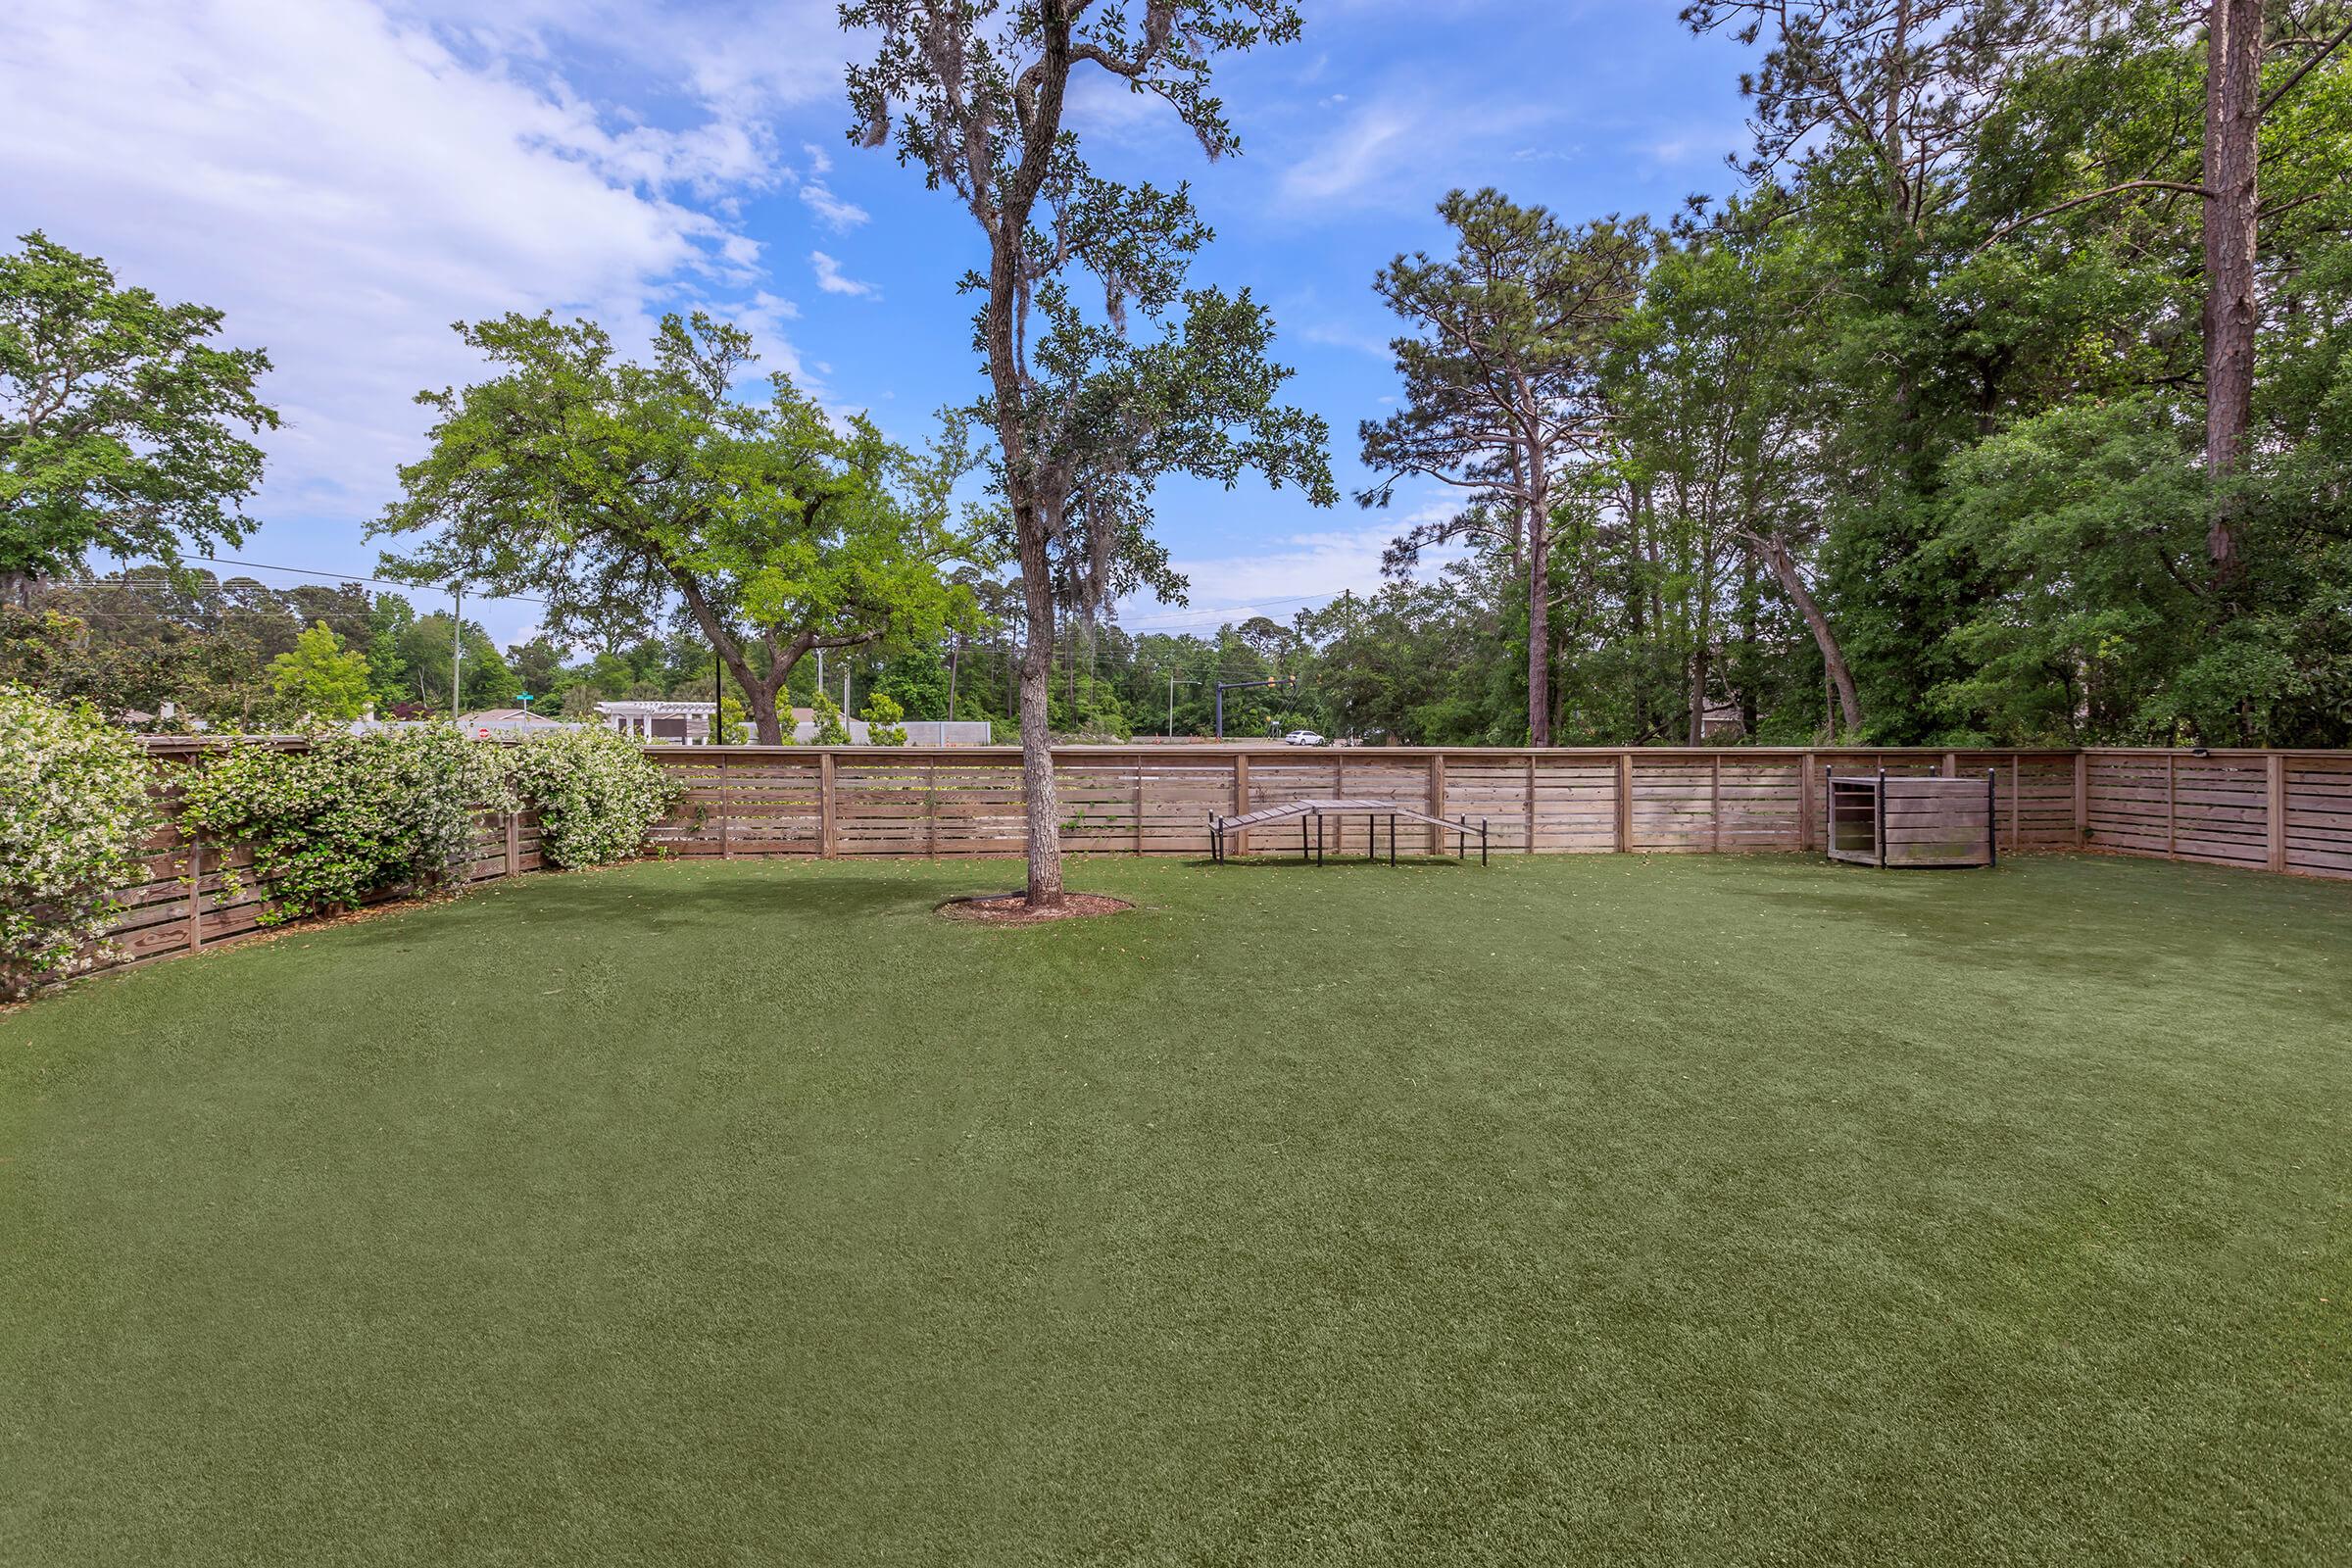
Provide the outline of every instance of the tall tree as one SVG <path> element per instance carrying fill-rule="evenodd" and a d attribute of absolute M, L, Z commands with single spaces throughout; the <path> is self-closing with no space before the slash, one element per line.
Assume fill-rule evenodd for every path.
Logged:
<path fill-rule="evenodd" d="M 1403 390 L 1402 406 L 1385 420 L 1361 425 L 1362 459 L 1380 477 L 1356 498 L 1364 505 L 1388 505 L 1399 477 L 1418 474 L 1463 489 L 1485 504 L 1408 533 L 1398 545 L 1405 554 L 1448 539 L 1479 535 L 1517 551 L 1525 564 L 1528 613 L 1527 709 L 1530 744 L 1551 745 L 1549 679 L 1552 528 L 1555 490 L 1570 457 L 1596 445 L 1603 417 L 1597 371 L 1609 334 L 1637 298 L 1649 239 L 1642 221 L 1567 225 L 1543 207 L 1521 207 L 1492 188 L 1449 193 L 1438 209 L 1457 237 L 1452 257 L 1399 256 L 1376 276 L 1375 291 L 1413 330 L 1393 343 Z M 1517 521 L 1500 524 L 1497 506 Z"/>
<path fill-rule="evenodd" d="M 956 522 L 952 491 L 969 462 L 958 421 L 927 457 L 895 446 L 860 415 L 838 430 L 819 407 L 779 373 L 765 403 L 738 403 L 731 393 L 754 360 L 748 334 L 704 317 L 663 318 L 647 365 L 622 361 L 595 323 L 513 315 L 459 329 L 502 373 L 467 388 L 419 395 L 437 416 L 429 455 L 400 471 L 406 493 L 370 529 L 378 534 L 433 533 L 414 554 L 387 558 L 386 573 L 416 582 L 462 582 L 546 599 L 541 624 L 556 636 L 605 642 L 652 635 L 672 604 L 717 654 L 744 692 L 760 745 L 783 744 L 777 699 L 797 663 L 811 651 L 935 641 L 948 627 L 977 624 L 975 596 L 947 573 L 986 549 Z"/>
<path fill-rule="evenodd" d="M 1862 723 L 1859 696 L 1841 644 L 1803 565 L 1821 530 L 1820 489 L 1806 463 L 1816 443 L 1803 331 L 1791 328 L 1820 308 L 1814 277 L 1780 254 L 1765 225 L 1742 224 L 1736 205 L 1729 223 L 1690 229 L 1660 250 L 1645 284 L 1642 307 L 1630 318 L 1609 364 L 1608 399 L 1619 416 L 1613 435 L 1632 482 L 1653 504 L 1671 502 L 1697 536 L 1702 576 L 1732 551 L 1762 569 L 1800 616 L 1821 657 L 1844 732 L 1859 733 Z M 1698 743 L 1710 641 L 1703 634 L 1692 648 L 1690 744 Z M 1701 608 L 1702 632 L 1713 608 L 1710 594 Z"/>
<path fill-rule="evenodd" d="M 293 648 L 272 660 L 270 668 L 270 685 L 291 715 L 334 721 L 357 718 L 369 700 L 369 667 L 366 655 L 345 649 L 333 630 L 321 620 L 298 634 Z"/>
<path fill-rule="evenodd" d="M 2264 0 L 2211 0 L 2180 15 L 2167 7 L 2139 8 L 2137 38 L 2149 53 L 2161 49 L 2164 36 L 2193 22 L 2203 32 L 2202 130 L 2193 180 L 2172 167 L 2181 149 L 2162 140 L 2149 167 L 2121 170 L 2124 176 L 2010 219 L 1996 227 L 1979 249 L 2073 209 L 2118 197 L 2198 198 L 2201 275 L 2200 318 L 2204 399 L 2204 466 L 2211 496 L 2205 545 L 2213 587 L 2225 614 L 2240 607 L 2246 570 L 2240 534 L 2245 507 L 2238 483 L 2254 432 L 2258 338 L 2262 324 L 2262 231 L 2265 220 L 2309 204 L 2311 193 L 2266 206 L 2262 191 L 2263 128 L 2275 109 L 2352 40 L 2352 13 L 2329 3 L 2268 9 Z M 2088 10 L 2132 14 L 2134 7 L 2108 4 Z M 2265 65 L 2277 66 L 2266 85 Z"/>
<path fill-rule="evenodd" d="M 1185 287 L 1190 258 L 1208 237 L 1183 185 L 1122 184 L 1096 173 L 1064 121 L 1071 81 L 1086 73 L 1167 104 L 1213 161 L 1240 149 L 1210 85 L 1214 56 L 1297 37 L 1300 19 L 1291 0 L 855 0 L 840 7 L 842 25 L 875 35 L 875 54 L 848 74 L 857 142 L 894 151 L 962 202 L 987 245 L 987 265 L 962 279 L 983 300 L 973 322 L 990 388 L 975 410 L 997 435 L 994 475 L 1023 590 L 1025 635 L 1018 674 L 1029 906 L 1050 908 L 1062 901 L 1059 820 L 1049 733 L 1057 609 L 1098 602 L 1095 586 L 1124 559 L 1166 596 L 1182 589 L 1160 559 L 1138 559 L 1151 488 L 1161 475 L 1183 472 L 1233 484 L 1246 469 L 1303 487 L 1319 505 L 1332 500 L 1322 421 L 1274 401 L 1289 372 L 1267 360 L 1272 323 L 1250 295 Z M 1102 291 L 1099 315 L 1082 310 L 1072 270 L 1090 274 Z M 1160 330 L 1140 340 L 1125 330 L 1131 306 Z"/>
<path fill-rule="evenodd" d="M 239 544 L 250 525 L 241 509 L 261 479 L 265 454 L 241 435 L 276 427 L 277 414 L 254 390 L 270 363 L 264 351 L 215 347 L 223 313 L 196 304 L 165 305 L 147 288 L 120 287 L 103 260 L 74 252 L 36 231 L 21 237 L 22 251 L 0 256 L 0 602 L 28 608 L 35 581 L 83 564 L 88 552 L 150 556 L 177 564 L 181 545 L 215 548 Z"/>

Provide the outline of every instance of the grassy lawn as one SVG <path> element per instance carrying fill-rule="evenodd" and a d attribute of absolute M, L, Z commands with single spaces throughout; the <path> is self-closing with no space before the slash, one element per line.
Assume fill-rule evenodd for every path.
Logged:
<path fill-rule="evenodd" d="M 1089 862 L 1072 880 L 1144 906 L 1114 919 L 1016 930 L 949 925 L 928 911 L 945 895 L 1012 885 L 1009 865 L 665 863 L 500 885 L 460 902 L 101 980 L 0 1019 L 0 1564 L 77 1564 L 2340 1563 L 2352 1509 L 2352 888 L 2144 862 L 2034 858 L 1989 873 L 1880 874 L 1791 858 L 1586 858 L 1398 869 Z"/>

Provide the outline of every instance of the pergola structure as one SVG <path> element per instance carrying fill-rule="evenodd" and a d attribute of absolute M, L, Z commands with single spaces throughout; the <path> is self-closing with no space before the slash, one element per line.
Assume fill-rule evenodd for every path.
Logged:
<path fill-rule="evenodd" d="M 1475 833 L 1479 840 L 1482 865 L 1488 860 L 1488 825 L 1485 818 L 1472 825 L 1466 816 L 1448 819 L 1391 802 L 1365 798 L 1319 798 L 1297 800 L 1231 816 L 1210 813 L 1213 859 L 1221 864 L 1228 857 L 1228 836 L 1295 818 L 1300 825 L 1299 858 L 1323 864 L 1326 847 L 1325 819 L 1335 819 L 1329 845 L 1335 852 L 1344 846 L 1344 820 L 1350 816 L 1364 816 L 1367 859 L 1378 859 L 1378 825 L 1384 817 L 1387 823 L 1389 864 L 1396 864 L 1396 825 L 1400 821 L 1430 826 L 1457 837 L 1457 858 L 1466 858 L 1468 838 Z"/>

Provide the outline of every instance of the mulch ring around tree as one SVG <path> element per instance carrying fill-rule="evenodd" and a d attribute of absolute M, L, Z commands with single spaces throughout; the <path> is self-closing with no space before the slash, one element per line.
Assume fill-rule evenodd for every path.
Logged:
<path fill-rule="evenodd" d="M 1065 893 L 1060 906 L 1034 909 L 1027 905 L 1025 893 L 963 896 L 947 901 L 936 907 L 939 913 L 952 919 L 994 925 L 1023 925 L 1117 913 L 1135 907 L 1130 902 L 1106 896 L 1075 892 Z"/>

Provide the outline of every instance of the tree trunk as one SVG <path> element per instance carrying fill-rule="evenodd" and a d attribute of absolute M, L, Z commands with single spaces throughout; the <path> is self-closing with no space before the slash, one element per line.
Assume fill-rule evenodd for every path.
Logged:
<path fill-rule="evenodd" d="M 2203 318 L 2206 393 L 2206 462 L 2209 481 L 2219 487 L 2232 474 L 2245 453 L 2250 429 L 2256 325 L 2255 275 L 2260 67 L 2262 56 L 2263 0 L 2212 0 L 2208 10 L 2208 56 L 2203 155 L 2204 211 L 2203 247 L 2207 290 Z M 2216 490 L 2209 525 L 2207 553 L 2217 583 L 2231 588 L 2243 569 L 2233 506 Z"/>
<path fill-rule="evenodd" d="M 1645 534 L 1648 494 L 1645 487 L 1634 487 L 1626 514 L 1629 536 L 1624 557 L 1625 581 L 1624 602 L 1628 638 L 1639 655 L 1646 652 L 1647 625 L 1644 614 L 1643 562 L 1646 556 Z M 1649 723 L 1645 671 L 1637 663 L 1632 678 L 1631 707 L 1636 733 L 1646 733 Z"/>
<path fill-rule="evenodd" d="M 1552 744 L 1550 687 L 1548 475 L 1542 454 L 1528 454 L 1529 486 L 1524 531 L 1529 591 L 1528 662 L 1528 716 L 1531 747 L 1545 748 Z"/>
<path fill-rule="evenodd" d="M 1776 538 L 1759 539 L 1767 566 L 1798 609 L 1816 642 L 1837 696 L 1846 733 L 1858 735 L 1862 724 L 1862 713 L 1854 681 L 1832 626 L 1796 567 L 1795 562 L 1784 543 Z"/>
<path fill-rule="evenodd" d="M 724 626 L 693 580 L 681 574 L 673 574 L 689 611 L 716 654 L 741 686 L 758 746 L 781 746 L 785 743 L 778 710 L 778 699 L 792 670 L 816 641 L 808 631 L 798 634 L 780 648 L 771 634 L 764 634 L 769 653 L 769 669 L 763 674 L 754 671 L 739 640 Z M 713 734 L 718 721 L 713 713 Z"/>
<path fill-rule="evenodd" d="M 26 611 L 31 609 L 34 591 L 38 580 L 32 572 L 19 569 L 0 569 L 0 606 L 8 606 Z"/>
<path fill-rule="evenodd" d="M 1532 537 L 1529 542 L 1529 613 L 1528 712 L 1531 746 L 1542 748 L 1551 746 L 1549 685 L 1548 572 L 1544 541 Z"/>
<path fill-rule="evenodd" d="M 756 675 L 739 650 L 720 649 L 720 659 L 734 675 L 743 692 L 747 713 L 755 729 L 756 745 L 776 746 L 787 744 L 781 725 L 779 698 L 791 671 L 803 655 L 796 642 L 786 651 L 771 651 L 771 667 L 765 676 Z"/>
<path fill-rule="evenodd" d="M 1709 650 L 1703 634 L 1694 643 L 1690 662 L 1690 713 L 1688 727 L 1687 744 L 1693 747 L 1703 744 L 1705 737 L 1704 728 L 1709 677 Z"/>
<path fill-rule="evenodd" d="M 779 746 L 786 744 L 783 736 L 775 689 L 762 690 L 758 684 L 743 684 L 746 706 L 755 728 L 756 744 L 762 746 Z M 743 679 L 740 669 L 737 673 L 739 684 Z"/>
<path fill-rule="evenodd" d="M 1063 902 L 1061 856 L 1058 844 L 1058 808 L 1050 732 L 1050 706 L 1055 627 L 1042 530 L 1033 525 L 1023 530 L 1022 550 L 1029 641 L 1021 656 L 1018 696 L 1026 831 L 1027 904 L 1032 908 L 1055 907 Z"/>
<path fill-rule="evenodd" d="M 1740 660 L 1736 680 L 1740 715 L 1742 739 L 1751 738 L 1759 731 L 1760 708 L 1757 691 L 1757 629 L 1758 600 L 1755 565 L 1753 556 L 1743 552 L 1741 563 Z"/>
<path fill-rule="evenodd" d="M 1688 744 L 1694 747 L 1704 742 L 1711 661 L 1714 558 L 1710 531 L 1700 549 L 1695 582 L 1696 608 L 1692 652 L 1690 664 L 1690 680 Z M 1712 523 L 1702 523 L 1702 528 L 1711 529 Z"/>

